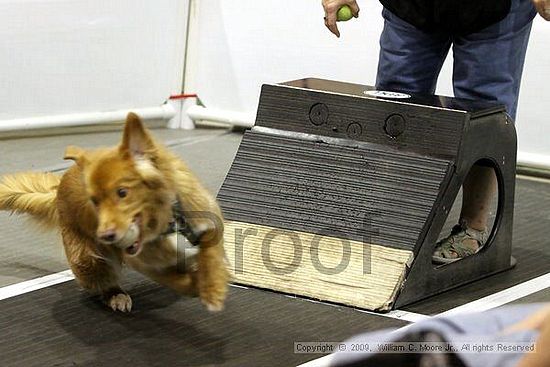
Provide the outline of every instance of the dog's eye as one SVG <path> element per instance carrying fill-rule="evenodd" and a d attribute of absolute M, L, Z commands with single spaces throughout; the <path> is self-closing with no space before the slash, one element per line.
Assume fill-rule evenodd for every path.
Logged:
<path fill-rule="evenodd" d="M 99 200 L 95 197 L 91 197 L 90 199 L 94 205 L 95 206 L 97 207 L 99 204 Z"/>
<path fill-rule="evenodd" d="M 128 192 L 129 191 L 125 188 L 119 188 L 117 191 L 117 195 L 121 198 L 125 198 L 127 196 Z"/>

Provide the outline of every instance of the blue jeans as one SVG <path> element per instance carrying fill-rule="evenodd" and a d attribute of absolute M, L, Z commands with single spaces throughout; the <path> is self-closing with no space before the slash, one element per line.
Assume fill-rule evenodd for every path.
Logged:
<path fill-rule="evenodd" d="M 513 0 L 510 12 L 505 19 L 478 32 L 466 36 L 456 37 L 446 33 L 426 33 L 405 22 L 386 9 L 383 9 L 384 27 L 380 40 L 380 53 L 376 85 L 377 89 L 433 94 L 441 68 L 451 46 L 453 47 L 453 87 L 455 97 L 498 102 L 505 105 L 510 116 L 515 120 L 521 78 L 527 46 L 533 18 L 537 14 L 531 0 Z"/>

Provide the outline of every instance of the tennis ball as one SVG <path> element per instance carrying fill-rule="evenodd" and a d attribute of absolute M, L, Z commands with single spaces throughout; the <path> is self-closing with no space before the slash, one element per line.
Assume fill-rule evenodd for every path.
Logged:
<path fill-rule="evenodd" d="M 338 10 L 337 15 L 337 21 L 347 21 L 354 17 L 351 9 L 348 5 L 344 5 Z"/>

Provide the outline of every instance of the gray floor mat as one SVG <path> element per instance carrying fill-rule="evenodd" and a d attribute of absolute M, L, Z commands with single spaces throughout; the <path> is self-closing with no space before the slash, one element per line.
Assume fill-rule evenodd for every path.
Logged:
<path fill-rule="evenodd" d="M 133 273 L 127 281 L 135 305 L 132 314 L 114 313 L 85 293 L 78 290 L 73 281 L 2 301 L 0 316 L 0 351 L 2 366 L 26 367 L 37 366 L 213 366 L 293 366 L 321 356 L 323 354 L 294 354 L 294 342 L 327 341 L 340 341 L 360 332 L 382 328 L 403 326 L 406 322 L 363 313 L 349 308 L 322 304 L 253 289 L 231 288 L 225 311 L 215 314 L 207 313 L 197 299 L 181 297 Z"/>

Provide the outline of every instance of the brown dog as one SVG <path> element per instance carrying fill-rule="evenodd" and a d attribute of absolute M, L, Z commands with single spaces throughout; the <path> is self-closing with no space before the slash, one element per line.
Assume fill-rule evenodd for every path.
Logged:
<path fill-rule="evenodd" d="M 154 280 L 183 294 L 197 295 L 210 311 L 217 311 L 223 308 L 227 290 L 228 274 L 224 260 L 222 215 L 217 203 L 181 160 L 155 141 L 144 127 L 137 115 L 130 113 L 127 118 L 122 141 L 118 147 L 88 151 L 75 147 L 67 147 L 65 158 L 77 162 L 61 177 L 48 173 L 21 173 L 3 177 L 0 183 L 0 209 L 29 214 L 44 224 L 60 229 L 67 258 L 74 275 L 84 288 L 100 295 L 113 310 L 130 311 L 132 306 L 131 297 L 119 287 L 119 276 L 122 265 L 126 264 Z M 184 217 L 187 231 L 199 247 L 194 266 L 186 271 L 181 270 L 182 249 L 166 231 L 174 221 L 174 206 L 176 202 Z"/>

